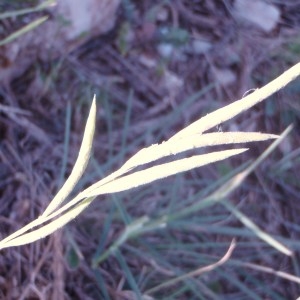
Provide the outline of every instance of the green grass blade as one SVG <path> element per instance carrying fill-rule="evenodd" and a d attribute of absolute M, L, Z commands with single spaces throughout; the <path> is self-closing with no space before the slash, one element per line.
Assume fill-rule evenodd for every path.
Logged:
<path fill-rule="evenodd" d="M 293 127 L 291 124 L 280 136 L 280 137 L 271 144 L 256 160 L 243 171 L 236 175 L 228 182 L 217 190 L 216 189 L 215 194 L 219 199 L 227 197 L 235 188 L 237 188 L 250 173 L 257 168 L 257 167 L 263 160 L 267 158 L 267 157 L 283 140 L 291 131 Z"/>
<path fill-rule="evenodd" d="M 132 110 L 134 94 L 133 90 L 130 90 L 130 92 L 128 98 L 127 106 L 124 123 L 123 127 L 121 144 L 121 148 L 120 150 L 122 154 L 121 159 L 122 162 L 125 154 L 125 149 L 127 141 L 128 134 L 129 130 L 130 120 L 132 114 Z"/>
<path fill-rule="evenodd" d="M 55 4 L 57 2 L 54 0 L 48 0 L 36 6 L 37 7 L 23 9 L 12 11 L 7 12 L 3 13 L 0 14 L 0 20 L 7 18 L 14 17 L 15 17 L 26 14 L 39 11 L 44 9 L 50 6 Z"/>
<path fill-rule="evenodd" d="M 125 227 L 125 229 L 116 241 L 101 255 L 95 256 L 92 262 L 92 268 L 96 268 L 98 264 L 104 260 L 112 254 L 114 254 L 120 247 L 122 245 L 129 239 L 137 235 L 141 232 L 143 232 L 143 228 L 145 225 L 149 220 L 150 219 L 146 216 L 136 220 L 130 224 Z"/>
<path fill-rule="evenodd" d="M 112 225 L 113 218 L 113 214 L 114 214 L 116 209 L 115 206 L 112 205 L 110 209 L 109 213 L 106 217 L 104 221 L 104 222 L 101 234 L 99 236 L 99 241 L 97 247 L 93 256 L 92 263 L 98 259 L 104 251 L 105 247 L 105 242 L 107 239 L 109 235 L 110 229 Z"/>
<path fill-rule="evenodd" d="M 230 203 L 226 201 L 222 201 L 221 203 L 234 215 L 248 228 L 255 233 L 256 236 L 264 241 L 268 244 L 276 249 L 286 255 L 290 256 L 294 255 L 292 251 L 265 232 L 263 231 L 246 216 L 237 209 Z"/>
<path fill-rule="evenodd" d="M 232 285 L 238 288 L 245 296 L 245 297 L 241 299 L 245 299 L 250 300 L 250 299 L 255 300 L 263 300 L 256 292 L 253 288 L 249 288 L 247 285 L 247 284 L 236 278 L 229 273 L 223 273 L 223 277 Z M 238 299 L 240 298 L 236 298 L 234 299 Z"/>
<path fill-rule="evenodd" d="M 4 39 L 0 41 L 0 46 L 4 45 L 11 42 L 19 37 L 24 34 L 32 30 L 40 25 L 48 19 L 48 17 L 46 16 L 44 17 L 38 18 L 37 20 L 33 21 L 15 32 L 10 35 Z"/>
<path fill-rule="evenodd" d="M 63 183 L 67 166 L 68 155 L 69 149 L 70 139 L 71 119 L 71 105 L 69 101 L 67 104 L 66 111 L 65 126 L 64 143 L 63 150 L 62 165 L 60 174 L 59 179 L 59 185 L 57 186 L 61 186 Z"/>
<path fill-rule="evenodd" d="M 100 291 L 102 292 L 103 296 L 103 300 L 111 300 L 109 293 L 107 289 L 105 281 L 100 271 L 100 270 L 96 269 L 98 270 L 94 270 L 95 279 Z"/>
<path fill-rule="evenodd" d="M 229 196 L 229 194 L 235 190 L 236 188 L 240 186 L 243 181 L 263 160 L 281 143 L 284 138 L 288 135 L 292 128 L 290 125 L 280 136 L 280 137 L 271 144 L 257 159 L 243 170 L 239 172 L 222 184 L 222 185 L 209 195 L 201 199 L 201 201 L 182 209 L 181 211 L 174 214 L 168 216 L 168 221 L 175 219 L 181 218 L 199 210 L 210 206 L 216 203 Z"/>
<path fill-rule="evenodd" d="M 120 251 L 116 251 L 115 256 L 124 272 L 125 278 L 127 279 L 128 283 L 131 288 L 135 293 L 136 298 L 135 299 L 139 300 L 143 300 L 142 295 L 139 289 L 135 279 L 126 262 Z"/>

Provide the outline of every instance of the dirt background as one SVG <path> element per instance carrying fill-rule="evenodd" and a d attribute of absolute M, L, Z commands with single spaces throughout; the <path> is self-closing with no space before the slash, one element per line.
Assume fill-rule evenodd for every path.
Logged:
<path fill-rule="evenodd" d="M 77 156 L 87 115 L 93 95 L 97 95 L 97 126 L 92 163 L 78 187 L 77 191 L 114 170 L 140 148 L 165 140 L 177 131 L 208 112 L 241 98 L 252 89 L 262 86 L 299 61 L 300 49 L 300 1 L 246 1 L 216 0 L 136 1 L 125 0 L 121 1 L 94 1 L 84 14 L 83 9 L 76 13 L 67 6 L 61 10 L 55 6 L 25 15 L 0 20 L 0 38 L 4 38 L 39 17 L 47 15 L 48 21 L 15 40 L 0 47 L 0 237 L 3 238 L 41 214 L 68 174 Z M 102 292 L 94 272 L 102 274 L 110 299 L 136 299 L 126 283 L 126 277 L 115 258 L 109 258 L 96 271 L 90 268 L 90 259 L 96 251 L 103 225 L 111 208 L 111 197 L 104 197 L 64 230 L 33 244 L 4 250 L 0 254 L 0 299 L 102 299 Z M 293 132 L 265 163 L 231 199 L 259 226 L 271 234 L 295 241 L 299 239 L 299 146 L 300 86 L 298 80 L 270 99 L 216 130 L 258 131 L 279 134 L 292 122 L 295 126 Z M 262 255 L 255 258 L 255 262 L 296 275 L 299 245 L 294 245 L 295 258 L 291 259 L 275 254 L 270 258 L 263 255 L 264 247 L 256 249 Z M 257 272 L 256 279 L 270 285 L 284 299 L 295 299 L 300 293 L 299 285 Z M 131 194 L 126 194 L 122 200 L 133 218 L 154 213 L 157 207 L 152 205 L 161 195 L 153 189 L 138 206 L 130 204 Z M 140 272 L 151 273 L 151 268 L 158 272 L 159 267 L 150 260 L 124 255 L 134 274 Z M 247 299 L 239 289 L 225 284 L 222 279 L 214 292 L 222 299 Z M 37 1 L 2 1 L 0 5 L 1 12 L 12 11 L 37 5 Z M 254 158 L 266 148 L 266 144 L 251 145 L 251 151 L 232 162 L 229 167 L 236 167 L 250 158 Z M 125 226 L 117 217 L 105 239 L 105 248 L 112 243 Z M 220 175 L 213 166 L 196 172 L 197 176 L 213 181 Z M 192 234 L 183 234 L 174 230 L 173 235 L 182 243 L 197 238 Z M 182 182 L 180 193 L 183 197 L 203 187 L 200 183 L 187 190 Z M 280 176 L 269 176 L 279 166 L 274 163 L 287 158 Z M 67 259 L 74 250 L 79 261 L 74 268 Z M 171 299 L 198 299 L 188 292 Z M 272 299 L 260 290 L 258 299 Z M 153 299 L 167 299 L 166 294 L 156 294 Z M 162 281 L 170 277 L 162 271 L 159 276 Z M 96 22 L 81 22 L 87 15 Z M 153 234 L 152 240 L 160 244 L 161 238 Z M 237 253 L 237 257 L 243 262 L 243 253 Z M 214 240 L 219 240 L 221 236 L 212 235 Z M 178 267 L 186 268 L 178 262 Z"/>

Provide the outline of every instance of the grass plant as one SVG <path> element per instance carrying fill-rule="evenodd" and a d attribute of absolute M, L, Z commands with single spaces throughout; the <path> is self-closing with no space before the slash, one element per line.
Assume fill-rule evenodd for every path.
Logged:
<path fill-rule="evenodd" d="M 191 293 L 191 299 L 217 299 L 222 290 L 217 280 L 212 280 L 209 274 L 213 269 L 219 278 L 227 282 L 229 286 L 236 287 L 250 299 L 262 299 L 258 295 L 260 290 L 273 299 L 283 299 L 281 295 L 273 290 L 262 282 L 258 283 L 253 275 L 246 272 L 247 268 L 263 272 L 298 283 L 300 278 L 286 272 L 279 272 L 271 268 L 261 266 L 245 261 L 239 276 L 245 279 L 245 283 L 226 273 L 222 268 L 223 264 L 242 265 L 240 261 L 230 259 L 237 245 L 249 252 L 249 262 L 256 254 L 251 249 L 253 245 L 267 248 L 269 252 L 276 251 L 293 258 L 293 247 L 299 247 L 299 242 L 272 235 L 264 231 L 247 216 L 235 205 L 230 202 L 229 197 L 257 167 L 279 144 L 289 133 L 293 127 L 288 127 L 280 136 L 272 134 L 255 132 L 206 132 L 249 109 L 284 87 L 300 74 L 300 63 L 296 65 L 268 84 L 243 98 L 213 112 L 201 118 L 172 136 L 169 140 L 142 149 L 125 162 L 119 169 L 78 193 L 75 197 L 70 196 L 79 180 L 83 176 L 91 156 L 96 116 L 96 100 L 94 96 L 78 156 L 70 175 L 41 216 L 0 241 L 0 249 L 27 244 L 48 236 L 74 219 L 100 195 L 111 194 L 125 225 L 125 229 L 109 247 L 103 247 L 115 213 L 113 209 L 107 216 L 97 249 L 93 257 L 92 262 L 99 288 L 105 299 L 110 299 L 102 274 L 97 271 L 98 265 L 113 255 L 124 273 L 128 284 L 128 294 L 133 293 L 137 299 L 155 299 L 158 294 L 165 299 L 180 299 L 184 293 Z M 117 193 L 144 186 L 138 196 L 143 198 L 143 192 L 147 194 L 147 184 L 174 175 L 179 182 L 181 173 L 235 156 L 249 150 L 245 148 L 225 149 L 204 154 L 185 156 L 195 149 L 216 146 L 226 147 L 237 144 L 270 140 L 276 140 L 256 159 L 230 172 L 207 189 L 186 197 L 184 206 L 176 197 L 176 185 L 167 186 L 164 184 L 160 189 L 169 189 L 174 195 L 174 199 L 166 199 L 167 205 L 154 216 L 146 215 L 136 218 L 132 217 L 119 199 Z M 123 250 L 129 256 L 139 257 L 144 260 L 147 255 L 154 258 L 152 261 L 154 270 L 167 274 L 169 279 L 161 282 L 150 273 L 146 275 L 133 273 L 124 257 Z M 177 245 L 171 230 L 180 228 L 183 234 L 191 231 L 198 232 L 202 243 L 194 243 L 190 241 Z M 211 243 L 206 237 L 207 232 L 238 237 L 241 241 L 227 240 Z M 162 253 L 176 257 L 181 257 L 181 265 L 186 266 L 187 272 L 179 268 L 176 261 L 171 262 L 164 260 Z M 277 172 L 282 172 L 289 168 L 287 156 L 275 164 Z M 150 237 L 154 232 L 163 236 L 164 243 L 150 243 L 143 237 Z M 128 108 L 121 145 L 125 148 L 130 112 Z M 195 249 L 214 249 L 220 256 L 198 254 Z M 245 227 L 236 228 L 226 225 L 229 218 L 239 220 Z M 206 213 L 212 206 L 221 206 L 219 213 L 210 214 Z M 168 288 L 183 282 L 179 289 L 172 290 Z M 241 299 L 239 294 L 233 295 L 231 299 Z M 126 242 L 133 240 L 136 247 Z M 169 162 L 161 162 L 164 158 L 169 158 Z M 299 264 L 295 261 L 295 272 Z M 119 157 L 126 156 L 124 151 Z M 243 241 L 245 237 L 251 241 Z M 255 285 L 255 290 L 250 288 Z"/>
<path fill-rule="evenodd" d="M 39 218 L 0 242 L 0 248 L 20 245 L 35 241 L 50 234 L 67 223 L 74 218 L 92 202 L 99 195 L 124 191 L 133 188 L 173 175 L 228 158 L 246 151 L 246 148 L 223 150 L 176 160 L 148 168 L 127 175 L 136 168 L 158 160 L 164 157 L 171 156 L 200 147 L 245 143 L 280 138 L 276 135 L 253 132 L 223 132 L 203 133 L 206 131 L 232 118 L 265 99 L 286 85 L 300 74 L 300 64 L 297 64 L 280 76 L 262 88 L 257 90 L 250 95 L 205 116 L 173 135 L 168 141 L 142 149 L 132 157 L 118 170 L 87 188 L 66 204 L 60 207 L 72 191 L 86 169 L 92 149 L 93 138 L 95 130 L 96 110 L 96 101 L 94 97 L 85 129 L 80 150 L 71 174 L 44 212 Z M 263 160 L 270 151 L 265 151 L 261 157 L 244 171 L 240 173 L 215 192 L 218 199 L 224 198 L 234 189 L 241 184 L 242 180 Z M 29 233 L 25 232 L 44 223 L 48 224 Z M 137 223 L 139 228 L 146 220 Z M 285 137 L 290 129 L 281 136 Z"/>

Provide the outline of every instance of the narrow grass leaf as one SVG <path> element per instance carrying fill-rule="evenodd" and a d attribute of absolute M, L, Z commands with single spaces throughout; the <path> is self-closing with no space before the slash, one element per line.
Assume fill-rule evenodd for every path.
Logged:
<path fill-rule="evenodd" d="M 129 239 L 139 234 L 142 232 L 144 227 L 149 220 L 149 216 L 145 216 L 136 220 L 130 224 L 126 226 L 124 231 L 122 233 L 116 240 L 103 254 L 95 256 L 92 261 L 92 268 L 96 268 L 99 263 L 100 263 L 110 256 L 110 255 L 115 253 L 120 247 L 122 245 Z"/>
<path fill-rule="evenodd" d="M 262 141 L 270 139 L 275 139 L 279 137 L 279 136 L 271 134 L 258 133 L 254 132 L 214 132 L 216 133 L 198 134 L 194 134 L 190 136 L 186 136 L 179 140 L 171 140 L 164 142 L 160 144 L 155 144 L 149 147 L 142 149 L 131 158 L 123 165 L 122 169 L 127 170 L 131 170 L 136 167 L 152 162 L 164 157 L 177 154 L 193 149 L 203 147 L 221 145 L 225 144 L 248 143 L 246 142 Z"/>
<path fill-rule="evenodd" d="M 60 186 L 63 184 L 66 171 L 67 167 L 68 156 L 69 150 L 70 139 L 71 121 L 71 106 L 70 102 L 67 103 L 66 112 L 65 125 L 64 144 L 63 148 L 62 165 L 61 170 L 58 182 L 59 182 L 58 186 Z"/>
<path fill-rule="evenodd" d="M 31 229 L 44 223 L 52 218 L 56 217 L 60 212 L 53 214 L 49 216 L 60 204 L 67 197 L 74 187 L 80 178 L 84 171 L 87 165 L 89 158 L 91 150 L 95 128 L 96 109 L 95 96 L 93 101 L 88 118 L 81 147 L 79 153 L 78 157 L 71 173 L 71 174 L 63 186 L 54 198 L 46 209 L 43 215 L 28 224 L 4 239 L 0 243 L 0 249 L 10 241 L 23 234 L 27 231 Z M 82 197 L 81 200 L 85 198 L 86 197 Z"/>
<path fill-rule="evenodd" d="M 45 218 L 43 222 L 52 218 L 53 218 L 69 209 L 71 207 L 75 205 L 83 199 L 91 196 L 122 191 L 145 184 L 149 183 L 153 181 L 198 167 L 206 165 L 217 161 L 222 160 L 241 153 L 249 149 L 242 148 L 242 149 L 225 150 L 202 155 L 195 156 L 157 166 L 125 176 L 118 178 L 123 173 L 122 168 L 103 179 L 97 182 L 78 194 L 78 195 L 62 207 Z"/>
<path fill-rule="evenodd" d="M 3 243 L 4 239 L 0 244 L 0 249 L 3 249 L 9 247 L 24 245 L 36 241 L 49 235 L 58 229 L 65 225 L 81 213 L 94 199 L 94 196 L 86 199 L 58 218 L 48 224 L 44 225 L 40 228 L 28 233 L 22 235 Z"/>
<path fill-rule="evenodd" d="M 46 209 L 42 216 L 47 216 L 52 212 L 64 201 L 74 188 L 77 182 L 78 182 L 86 168 L 90 157 L 95 129 L 96 113 L 96 100 L 95 95 L 94 97 L 89 114 L 86 125 L 82 142 L 78 156 L 71 173 L 67 180 Z"/>
<path fill-rule="evenodd" d="M 103 300 L 111 300 L 110 295 L 109 297 L 109 292 L 108 292 L 106 283 L 101 273 L 100 268 L 95 270 L 94 271 L 94 277 L 99 289 L 102 293 L 102 297 L 97 299 L 102 299 L 103 296 Z"/>
<path fill-rule="evenodd" d="M 33 21 L 20 29 L 16 31 L 4 39 L 0 41 L 0 46 L 4 45 L 11 42 L 19 37 L 24 34 L 32 30 L 40 25 L 48 19 L 48 17 L 46 16 L 44 17 L 38 18 L 37 20 Z"/>
<path fill-rule="evenodd" d="M 3 19 L 12 17 L 16 17 L 22 15 L 34 12 L 40 11 L 46 8 L 55 4 L 57 2 L 54 0 L 48 0 L 34 7 L 30 8 L 23 9 L 11 11 L 3 13 L 0 14 L 0 20 Z"/>
<path fill-rule="evenodd" d="M 120 251 L 116 251 L 115 256 L 118 261 L 120 265 L 123 270 L 125 278 L 126 278 L 128 283 L 131 288 L 135 293 L 136 299 L 143 300 L 142 294 L 135 279 L 126 262 Z"/>
<path fill-rule="evenodd" d="M 291 256 L 293 255 L 293 252 L 285 246 L 276 240 L 268 234 L 262 230 L 253 222 L 245 215 L 228 202 L 226 201 L 222 201 L 221 203 L 233 214 L 248 228 L 255 233 L 255 235 L 279 251 L 286 255 Z"/>
<path fill-rule="evenodd" d="M 128 97 L 127 106 L 124 123 L 123 127 L 121 145 L 121 149 L 119 150 L 122 154 L 121 159 L 122 162 L 125 154 L 127 139 L 129 130 L 130 120 L 132 112 L 132 107 L 133 105 L 134 93 L 131 89 Z"/>
<path fill-rule="evenodd" d="M 120 169 L 94 184 L 79 194 L 56 213 L 53 217 L 68 209 L 83 199 L 92 192 L 110 182 L 112 182 L 122 175 L 128 172 L 136 167 L 153 161 L 166 156 L 171 155 L 170 150 L 175 153 L 179 153 L 198 147 L 209 144 L 214 145 L 244 142 L 260 141 L 279 137 L 277 135 L 258 133 L 228 132 L 226 133 L 213 133 L 201 135 L 196 135 L 199 140 L 195 141 L 196 138 L 191 137 L 187 137 L 187 140 L 181 143 L 175 141 L 176 147 L 173 145 L 169 146 L 170 141 L 157 145 L 153 145 L 147 148 L 142 149 L 125 163 Z"/>
<path fill-rule="evenodd" d="M 279 138 L 274 141 L 255 161 L 250 164 L 243 170 L 239 172 L 230 178 L 226 181 L 217 189 L 209 195 L 201 199 L 201 201 L 194 204 L 188 207 L 184 208 L 180 211 L 168 217 L 168 221 L 175 219 L 181 218 L 192 213 L 210 206 L 216 203 L 229 196 L 229 194 L 239 187 L 247 176 L 273 151 L 283 140 L 290 132 L 292 130 L 292 126 L 289 126 L 279 137 Z"/>
<path fill-rule="evenodd" d="M 93 256 L 92 263 L 98 259 L 104 251 L 105 247 L 106 241 L 109 237 L 109 235 L 113 220 L 113 213 L 114 215 L 116 208 L 112 204 L 110 210 L 103 222 L 102 230 L 101 234 L 97 235 L 99 237 L 98 240 L 98 244 L 95 252 Z"/>
<path fill-rule="evenodd" d="M 251 300 L 249 299 L 258 300 L 263 300 L 257 293 L 255 289 L 252 288 L 254 287 L 248 287 L 247 283 L 239 279 L 241 278 L 236 278 L 236 276 L 231 276 L 234 274 L 228 273 L 221 272 L 224 279 L 230 283 L 230 286 L 236 286 L 240 291 L 244 293 L 245 296 L 242 298 L 238 296 L 236 299 L 246 299 Z M 218 273 L 218 268 L 217 271 Z"/>
<path fill-rule="evenodd" d="M 294 167 L 294 164 L 300 161 L 300 148 L 299 148 L 287 153 L 285 153 L 284 157 L 277 161 L 272 164 L 271 171 L 274 177 L 275 174 L 278 175 L 282 173 L 287 171 L 293 167 Z"/>
<path fill-rule="evenodd" d="M 239 186 L 240 186 L 243 181 L 252 171 L 256 169 L 259 164 L 276 148 L 291 131 L 293 127 L 291 124 L 279 137 L 279 138 L 274 141 L 260 156 L 243 171 L 234 176 L 231 180 L 226 183 L 213 193 L 216 195 L 216 198 L 221 199 L 226 197 L 235 189 Z"/>
<path fill-rule="evenodd" d="M 171 162 L 148 168 L 148 169 L 136 172 L 132 174 L 118 178 L 97 188 L 86 194 L 87 197 L 110 193 L 118 192 L 126 190 L 140 186 L 154 181 L 160 179 L 182 172 L 195 168 L 219 161 L 244 152 L 249 149 L 241 148 L 243 149 L 235 149 L 219 151 L 213 152 L 208 154 L 198 155 L 192 157 L 181 159 Z"/>
<path fill-rule="evenodd" d="M 300 62 L 263 87 L 255 91 L 249 95 L 226 106 L 215 111 L 196 121 L 187 127 L 175 134 L 171 139 L 176 139 L 181 138 L 185 136 L 192 135 L 197 133 L 201 133 L 218 125 L 223 122 L 228 120 L 232 118 L 262 101 L 274 93 L 281 89 L 294 79 L 299 76 L 300 72 Z"/>

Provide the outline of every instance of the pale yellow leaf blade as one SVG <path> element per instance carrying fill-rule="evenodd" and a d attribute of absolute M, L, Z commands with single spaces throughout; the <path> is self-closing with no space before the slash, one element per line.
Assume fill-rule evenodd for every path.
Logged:
<path fill-rule="evenodd" d="M 77 216 L 92 202 L 94 198 L 92 197 L 86 199 L 68 211 L 63 215 L 46 225 L 42 227 L 31 232 L 20 235 L 13 239 L 5 241 L 4 240 L 0 242 L 0 250 L 9 247 L 18 246 L 28 244 L 38 240 L 47 236 L 65 225 Z"/>
<path fill-rule="evenodd" d="M 232 118 L 262 101 L 288 84 L 290 82 L 300 75 L 300 62 L 263 87 L 257 90 L 245 97 L 213 112 L 203 117 L 177 133 L 169 140 L 182 138 L 185 136 L 201 133 L 218 125 L 219 124 Z"/>
<path fill-rule="evenodd" d="M 71 192 L 81 177 L 87 166 L 92 148 L 93 139 L 95 130 L 96 116 L 96 100 L 95 95 L 90 109 L 90 110 L 86 125 L 82 142 L 78 156 L 71 173 L 67 180 L 48 206 L 44 212 L 42 216 L 47 216 L 57 208 L 66 198 Z"/>
<path fill-rule="evenodd" d="M 86 197 L 96 196 L 102 194 L 118 192 L 126 190 L 140 186 L 154 181 L 160 179 L 182 172 L 186 171 L 218 161 L 228 158 L 234 155 L 239 154 L 249 149 L 241 148 L 243 149 L 233 149 L 214 152 L 208 154 L 198 155 L 191 157 L 178 160 L 152 167 L 145 170 L 140 171 L 118 178 L 95 189 L 86 194 Z"/>
<path fill-rule="evenodd" d="M 184 137 L 179 140 L 171 140 L 164 142 L 160 144 L 155 144 L 149 147 L 142 149 L 126 162 L 122 167 L 122 169 L 127 171 L 131 170 L 136 167 L 152 162 L 164 157 L 181 153 L 190 150 L 197 148 L 211 146 L 221 145 L 226 144 L 230 144 L 245 143 L 257 141 L 264 141 L 270 139 L 275 139 L 279 137 L 277 135 L 253 132 L 213 132 L 215 133 L 200 134 L 196 134 L 189 136 Z"/>

